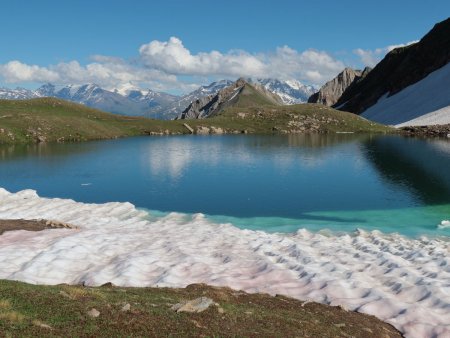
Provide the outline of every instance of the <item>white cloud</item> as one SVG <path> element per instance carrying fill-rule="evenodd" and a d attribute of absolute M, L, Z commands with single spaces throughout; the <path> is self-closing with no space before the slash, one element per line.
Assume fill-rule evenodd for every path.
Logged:
<path fill-rule="evenodd" d="M 4 78 L 6 82 L 14 83 L 19 82 L 42 81 L 54 81 L 58 79 L 58 74 L 44 67 L 40 67 L 36 65 L 27 65 L 20 62 L 16 60 L 0 65 L 0 75 Z"/>
<path fill-rule="evenodd" d="M 327 53 L 322 51 L 310 50 L 299 52 L 287 46 L 279 47 L 272 53 L 265 53 L 253 54 L 240 50 L 233 50 L 223 53 L 217 51 L 203 52 L 194 55 L 183 45 L 182 41 L 175 37 L 171 37 L 167 42 L 153 41 L 140 47 L 140 56 L 143 64 L 150 68 L 158 69 L 170 74 L 198 76 L 251 77 L 273 77 L 281 79 L 296 79 L 310 83 L 319 84 L 334 76 L 346 66 L 340 61 L 336 60 Z"/>
<path fill-rule="evenodd" d="M 132 84 L 157 90 L 172 90 L 187 91 L 196 86 L 199 81 L 210 81 L 225 78 L 233 79 L 241 76 L 265 78 L 270 77 L 282 79 L 294 79 L 311 84 L 321 84 L 333 77 L 345 67 L 344 63 L 334 58 L 326 52 L 310 49 L 303 51 L 298 51 L 286 46 L 282 46 L 271 52 L 263 53 L 252 53 L 242 50 L 231 50 L 223 53 L 215 50 L 193 54 L 189 49 L 184 46 L 181 40 L 172 36 L 168 41 L 159 41 L 155 40 L 141 46 L 137 57 L 131 60 L 126 60 L 119 57 L 98 55 L 92 56 L 90 64 L 82 65 L 77 61 L 63 62 L 49 66 L 29 65 L 16 60 L 0 65 L 0 79 L 7 83 L 42 82 L 50 82 L 60 84 L 79 84 L 91 82 L 96 83 L 107 88 L 119 88 L 126 84 Z"/>
<path fill-rule="evenodd" d="M 223 54 L 217 51 L 203 52 L 193 55 L 182 43 L 182 41 L 175 37 L 171 37 L 167 42 L 155 41 L 142 45 L 139 50 L 143 63 L 149 67 L 159 69 L 168 73 L 182 75 L 213 76 L 211 75 L 234 76 L 238 76 L 262 75 L 265 69 L 265 64 L 261 62 L 258 58 L 244 51 L 233 51 Z"/>
<path fill-rule="evenodd" d="M 105 58 L 99 62 L 95 62 L 82 66 L 76 61 L 64 62 L 46 67 L 25 64 L 18 61 L 12 61 L 0 66 L 0 76 L 7 83 L 40 82 L 50 82 L 60 84 L 74 84 L 95 83 L 107 88 L 112 89 L 131 82 L 161 90 L 167 90 L 173 88 L 184 88 L 184 84 L 180 83 L 175 75 L 167 74 L 154 69 L 148 69 L 138 66 L 117 58 L 113 59 Z"/>
<path fill-rule="evenodd" d="M 354 50 L 354 53 L 360 57 L 361 61 L 364 65 L 372 67 L 376 65 L 385 55 L 391 51 L 396 48 L 408 46 L 409 45 L 418 42 L 418 40 L 414 41 L 412 41 L 405 44 L 391 45 L 383 48 L 379 48 L 372 50 L 367 50 L 361 49 L 359 48 Z"/>

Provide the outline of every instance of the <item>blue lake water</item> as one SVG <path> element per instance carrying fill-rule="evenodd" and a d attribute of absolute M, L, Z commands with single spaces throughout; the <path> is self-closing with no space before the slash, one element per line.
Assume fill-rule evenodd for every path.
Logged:
<path fill-rule="evenodd" d="M 161 212 L 204 213 L 216 221 L 230 222 L 239 227 L 259 230 L 288 232 L 303 228 L 314 230 L 352 231 L 357 228 L 376 229 L 386 232 L 397 232 L 410 236 L 425 234 L 450 236 L 450 229 L 437 229 L 442 220 L 450 219 L 450 139 L 428 140 L 390 136 L 367 136 L 335 134 L 328 135 L 251 136 L 247 135 L 142 137 L 105 141 L 68 144 L 44 144 L 28 146 L 0 146 L 0 186 L 10 191 L 34 188 L 41 196 L 67 198 L 85 202 L 129 201 L 139 207 Z"/>

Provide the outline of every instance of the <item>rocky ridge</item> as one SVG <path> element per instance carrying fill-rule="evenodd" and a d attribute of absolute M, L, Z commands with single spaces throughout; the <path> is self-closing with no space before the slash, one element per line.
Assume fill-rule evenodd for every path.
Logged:
<path fill-rule="evenodd" d="M 178 117 L 178 119 L 201 119 L 218 115 L 223 109 L 240 104 L 248 105 L 254 102 L 256 106 L 261 104 L 272 105 L 281 105 L 283 102 L 280 97 L 266 89 L 264 86 L 253 83 L 251 84 L 242 78 L 237 80 L 237 81 L 221 90 L 216 94 L 202 97 L 192 102 Z M 242 97 L 245 97 L 245 103 L 240 102 Z"/>
<path fill-rule="evenodd" d="M 322 86 L 318 92 L 310 96 L 307 103 L 318 103 L 323 104 L 328 106 L 332 106 L 336 104 L 340 98 L 347 89 L 367 76 L 367 74 L 371 71 L 371 67 L 367 67 L 363 70 L 356 70 L 347 67 L 333 79 L 329 81 L 323 86 Z"/>

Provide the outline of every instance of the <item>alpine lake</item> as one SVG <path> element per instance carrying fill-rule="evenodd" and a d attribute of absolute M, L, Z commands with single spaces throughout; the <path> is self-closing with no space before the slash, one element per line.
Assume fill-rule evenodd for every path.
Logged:
<path fill-rule="evenodd" d="M 440 227 L 441 222 L 450 219 L 450 139 L 421 139 L 398 136 L 342 134 L 304 134 L 300 135 L 272 136 L 238 135 L 137 137 L 112 140 L 78 143 L 0 146 L 0 186 L 13 192 L 25 189 L 35 189 L 40 196 L 66 198 L 88 203 L 129 202 L 156 215 L 174 212 L 189 214 L 202 213 L 216 222 L 231 223 L 240 228 L 270 232 L 294 232 L 302 228 L 314 231 L 351 232 L 357 229 L 378 230 L 387 233 L 399 233 L 409 237 L 430 236 L 450 236 L 450 228 Z"/>

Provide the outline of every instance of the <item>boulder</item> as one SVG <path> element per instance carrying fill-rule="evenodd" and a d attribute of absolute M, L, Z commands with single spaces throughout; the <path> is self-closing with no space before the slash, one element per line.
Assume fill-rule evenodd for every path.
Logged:
<path fill-rule="evenodd" d="M 182 312 L 197 313 L 202 312 L 209 308 L 210 306 L 214 304 L 214 302 L 211 298 L 205 297 L 200 297 L 193 300 L 185 301 L 176 304 L 171 307 L 171 309 L 177 312 Z"/>

